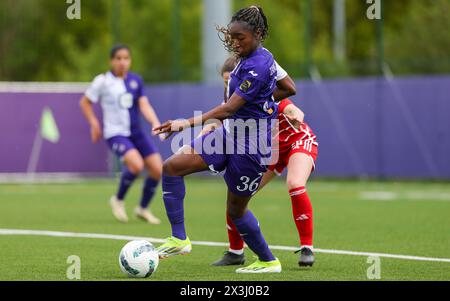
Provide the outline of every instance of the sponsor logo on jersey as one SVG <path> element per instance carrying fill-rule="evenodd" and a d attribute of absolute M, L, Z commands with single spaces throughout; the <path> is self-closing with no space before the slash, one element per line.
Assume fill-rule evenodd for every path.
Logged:
<path fill-rule="evenodd" d="M 249 71 L 249 75 L 250 74 L 255 77 L 259 76 L 258 75 L 255 71 L 251 70 L 253 71 Z"/>
<path fill-rule="evenodd" d="M 133 105 L 133 95 L 129 93 L 124 93 L 126 94 L 121 95 L 119 99 L 119 103 L 121 108 L 126 109 L 130 109 Z"/>

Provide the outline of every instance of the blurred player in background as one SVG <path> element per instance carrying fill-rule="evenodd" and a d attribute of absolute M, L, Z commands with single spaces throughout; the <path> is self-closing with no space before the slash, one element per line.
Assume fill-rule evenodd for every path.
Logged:
<path fill-rule="evenodd" d="M 125 222 L 129 221 L 125 210 L 124 201 L 128 190 L 144 168 L 147 172 L 140 202 L 140 206 L 136 207 L 134 212 L 136 216 L 152 224 L 159 224 L 160 220 L 152 214 L 148 208 L 156 190 L 162 174 L 162 159 L 155 146 L 145 135 L 140 125 L 140 114 L 154 127 L 160 126 L 160 122 L 148 99 L 143 92 L 144 85 L 141 77 L 136 74 L 129 72 L 131 65 L 131 51 L 126 45 L 117 45 L 111 51 L 110 56 L 111 70 L 96 77 L 80 101 L 81 109 L 91 128 L 91 138 L 93 143 L 98 142 L 102 135 L 102 130 L 99 122 L 93 110 L 93 104 L 100 101 L 103 113 L 103 136 L 112 152 L 120 158 L 124 165 L 117 194 L 111 197 L 110 202 L 113 214 L 118 221 Z"/>
<path fill-rule="evenodd" d="M 317 158 L 318 148 L 316 137 L 304 121 L 304 113 L 289 100 L 285 98 L 279 104 L 278 118 L 279 122 L 278 136 L 279 154 L 277 163 L 270 166 L 263 178 L 258 190 L 260 190 L 273 179 L 276 174 L 280 175 L 286 166 L 288 168 L 287 185 L 291 199 L 294 219 L 300 239 L 300 257 L 298 262 L 300 266 L 312 266 L 314 262 L 313 245 L 313 230 L 312 207 L 305 186 Z M 230 246 L 222 258 L 211 265 L 217 266 L 240 265 L 245 263 L 244 242 L 230 217 L 227 214 L 227 227 Z M 278 91 L 284 91 L 283 96 L 290 94 L 295 94 L 295 85 L 285 70 L 277 64 L 277 85 Z M 238 63 L 237 58 L 231 57 L 224 62 L 221 72 L 224 81 L 225 95 L 227 95 L 228 83 L 230 75 Z M 206 134 L 211 128 L 205 128 L 200 135 Z M 279 97 L 281 93 L 274 93 Z"/>
<path fill-rule="evenodd" d="M 227 29 L 223 28 L 225 46 L 237 54 L 242 59 L 232 75 L 229 85 L 229 96 L 227 102 L 195 119 L 168 121 L 154 131 L 171 134 L 213 120 L 226 121 L 223 126 L 191 142 L 191 146 L 184 147 L 164 162 L 163 195 L 167 213 L 172 227 L 172 236 L 157 249 L 162 258 L 175 255 L 189 253 L 192 248 L 190 241 L 186 234 L 184 222 L 184 205 L 185 191 L 184 176 L 197 172 L 208 170 L 215 172 L 225 171 L 224 178 L 228 187 L 227 204 L 227 213 L 250 249 L 258 255 L 258 260 L 249 266 L 235 270 L 239 273 L 281 273 L 281 263 L 271 252 L 261 232 L 257 219 L 247 207 L 249 201 L 256 191 L 267 168 L 262 154 L 270 154 L 271 131 L 270 122 L 277 117 L 277 108 L 272 96 L 276 86 L 276 67 L 272 54 L 262 46 L 262 41 L 267 37 L 268 31 L 267 19 L 262 9 L 256 5 L 240 10 L 234 15 Z M 224 151 L 220 153 L 204 151 L 203 147 L 206 139 L 225 146 L 243 146 L 245 151 L 242 155 L 234 150 L 231 154 Z M 228 125 L 234 120 L 256 121 L 257 125 L 246 135 L 232 135 L 231 130 L 241 131 Z M 268 142 L 264 147 L 257 142 L 258 138 Z M 261 120 L 266 121 L 269 126 L 261 127 Z M 257 149 L 256 153 L 250 153 L 247 149 Z"/>

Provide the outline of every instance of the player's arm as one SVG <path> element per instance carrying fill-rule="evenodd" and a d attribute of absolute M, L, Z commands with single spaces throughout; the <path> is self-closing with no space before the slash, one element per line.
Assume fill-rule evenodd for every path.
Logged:
<path fill-rule="evenodd" d="M 199 133 L 198 137 L 200 137 L 204 135 L 209 133 L 209 132 L 213 131 L 221 126 L 222 126 L 222 122 L 218 120 L 211 120 L 210 122 L 206 122 L 202 129 L 203 130 Z M 223 105 L 226 103 L 224 102 L 221 104 Z"/>
<path fill-rule="evenodd" d="M 91 139 L 93 143 L 94 143 L 98 142 L 101 137 L 102 133 L 99 121 L 96 116 L 94 112 L 92 102 L 85 96 L 83 96 L 80 101 L 80 104 L 81 110 L 84 116 L 88 122 L 90 126 Z"/>
<path fill-rule="evenodd" d="M 286 75 L 282 80 L 277 81 L 276 87 L 273 94 L 275 101 L 280 101 L 289 97 L 292 96 L 296 95 L 297 91 L 296 90 L 296 86 L 294 82 L 290 76 Z"/>
<path fill-rule="evenodd" d="M 158 133 L 168 133 L 166 138 L 170 136 L 172 133 L 181 131 L 187 128 L 202 125 L 206 122 L 213 120 L 222 121 L 232 116 L 236 112 L 245 104 L 246 100 L 242 97 L 236 93 L 234 93 L 225 104 L 220 105 L 208 112 L 204 114 L 200 117 L 193 117 L 187 120 L 176 120 L 174 121 L 170 120 L 161 125 L 160 127 L 154 128 L 154 131 Z"/>
<path fill-rule="evenodd" d="M 297 128 L 300 128 L 300 124 L 304 122 L 305 113 L 293 104 L 289 104 L 283 109 L 283 113 L 292 125 Z"/>
<path fill-rule="evenodd" d="M 153 128 L 158 127 L 161 125 L 160 121 L 154 109 L 146 96 L 141 96 L 138 101 L 139 107 L 140 110 L 146 120 L 151 124 Z M 154 136 L 157 133 L 153 133 Z"/>
<path fill-rule="evenodd" d="M 204 125 L 201 131 L 198 136 L 199 137 L 203 136 L 203 135 L 207 134 L 212 131 L 214 131 L 214 130 L 222 125 L 222 123 L 218 121 L 210 123 Z"/>

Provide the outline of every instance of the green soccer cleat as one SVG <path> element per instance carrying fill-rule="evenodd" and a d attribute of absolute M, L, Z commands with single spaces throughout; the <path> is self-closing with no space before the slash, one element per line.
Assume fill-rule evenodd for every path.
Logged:
<path fill-rule="evenodd" d="M 189 238 L 182 240 L 172 236 L 168 238 L 166 242 L 157 248 L 156 251 L 158 252 L 159 258 L 163 259 L 171 256 L 178 255 L 185 255 L 190 253 L 192 249 L 192 246 L 190 241 Z"/>
<path fill-rule="evenodd" d="M 279 273 L 282 271 L 282 267 L 280 261 L 276 258 L 275 260 L 267 262 L 260 261 L 259 258 L 257 261 L 250 265 L 246 267 L 237 269 L 235 273 Z"/>

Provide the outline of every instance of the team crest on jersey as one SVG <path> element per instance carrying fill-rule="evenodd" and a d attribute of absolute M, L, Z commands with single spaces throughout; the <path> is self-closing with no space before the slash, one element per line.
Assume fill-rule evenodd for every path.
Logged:
<path fill-rule="evenodd" d="M 138 89 L 139 85 L 137 81 L 133 80 L 130 82 L 130 85 L 131 89 L 136 90 Z"/>
<path fill-rule="evenodd" d="M 247 80 L 245 80 L 240 86 L 240 90 L 245 93 L 245 91 L 246 93 L 251 86 L 251 82 Z"/>
<path fill-rule="evenodd" d="M 121 95 L 119 101 L 120 106 L 124 109 L 129 109 L 132 107 L 133 103 L 133 95 L 129 93 L 124 93 L 126 94 Z"/>
<path fill-rule="evenodd" d="M 273 114 L 274 110 L 273 108 L 269 108 L 269 103 L 267 100 L 264 104 L 263 108 L 265 112 L 269 114 Z"/>

